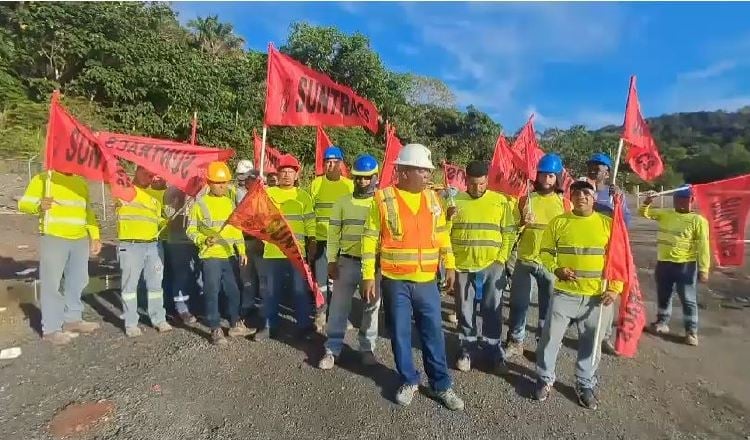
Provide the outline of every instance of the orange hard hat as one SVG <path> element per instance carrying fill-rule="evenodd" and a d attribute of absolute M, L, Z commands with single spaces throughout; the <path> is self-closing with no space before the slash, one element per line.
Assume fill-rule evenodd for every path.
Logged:
<path fill-rule="evenodd" d="M 210 182 L 221 183 L 229 182 L 232 178 L 231 172 L 229 168 L 225 162 L 216 161 L 209 163 L 208 168 L 207 177 Z"/>
<path fill-rule="evenodd" d="M 300 163 L 293 155 L 289 154 L 283 154 L 280 158 L 276 167 L 278 171 L 284 168 L 292 168 L 296 171 L 299 171 L 300 167 Z"/>

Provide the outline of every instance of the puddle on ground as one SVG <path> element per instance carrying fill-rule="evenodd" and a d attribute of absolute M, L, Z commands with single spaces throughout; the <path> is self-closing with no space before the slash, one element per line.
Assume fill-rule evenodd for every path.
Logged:
<path fill-rule="evenodd" d="M 39 281 L 35 279 L 27 280 L 0 280 L 0 307 L 7 307 L 8 305 L 23 304 L 38 304 L 39 290 Z M 96 277 L 91 277 L 87 286 L 83 291 L 83 295 L 87 295 L 94 294 L 113 289 L 119 289 L 120 283 L 120 277 L 112 275 L 104 275 Z"/>

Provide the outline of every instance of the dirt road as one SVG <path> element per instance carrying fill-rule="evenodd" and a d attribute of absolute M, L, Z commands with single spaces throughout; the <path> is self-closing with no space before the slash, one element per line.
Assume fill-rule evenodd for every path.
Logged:
<path fill-rule="evenodd" d="M 300 343 L 286 334 L 279 340 L 232 340 L 227 348 L 211 347 L 204 327 L 181 328 L 163 336 L 148 328 L 144 336 L 135 340 L 125 339 L 120 328 L 116 278 L 94 278 L 86 296 L 86 318 L 103 322 L 103 329 L 92 336 L 82 336 L 66 348 L 53 347 L 38 340 L 38 311 L 28 300 L 33 297 L 33 283 L 23 283 L 14 273 L 37 264 L 36 220 L 12 212 L 13 196 L 21 195 L 25 179 L 0 175 L 0 306 L 8 308 L 0 314 L 0 348 L 20 345 L 24 354 L 13 361 L 0 361 L 0 438 L 10 440 L 50 438 L 47 425 L 56 412 L 71 402 L 106 399 L 116 406 L 110 420 L 81 438 L 117 439 L 338 438 L 574 438 L 611 439 L 750 438 L 750 311 L 741 300 L 750 294 L 747 271 L 716 272 L 700 293 L 701 346 L 691 348 L 680 343 L 681 312 L 677 301 L 672 326 L 675 336 L 662 338 L 644 334 L 637 359 L 627 360 L 604 355 L 600 369 L 599 410 L 592 412 L 577 406 L 572 388 L 576 335 L 571 331 L 557 363 L 559 380 L 550 399 L 543 403 L 530 400 L 534 342 L 528 341 L 525 357 L 511 361 L 511 374 L 503 378 L 489 373 L 485 365 L 468 373 L 453 371 L 458 392 L 466 400 L 466 411 L 454 414 L 420 393 L 408 409 L 391 402 L 398 385 L 387 335 L 384 331 L 376 352 L 384 365 L 362 369 L 351 350 L 345 351 L 339 367 L 326 373 L 313 367 L 322 354 L 322 338 Z M 655 260 L 654 223 L 637 219 L 632 229 L 635 254 L 651 318 L 654 312 L 653 269 Z M 90 269 L 97 275 L 114 274 L 111 249 L 102 262 L 93 262 Z M 451 366 L 457 350 L 456 328 L 445 324 Z M 105 238 L 112 238 L 111 224 L 105 227 Z M 354 331 L 349 332 L 346 342 L 353 344 Z M 421 353 L 415 348 L 415 358 L 421 366 Z M 446 298 L 444 305 L 446 313 L 451 305 Z"/>

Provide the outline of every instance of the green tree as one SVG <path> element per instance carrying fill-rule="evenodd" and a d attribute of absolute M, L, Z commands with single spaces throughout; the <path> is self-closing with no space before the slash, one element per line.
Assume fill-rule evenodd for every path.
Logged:
<path fill-rule="evenodd" d="M 219 22 L 217 14 L 203 18 L 199 17 L 189 21 L 187 26 L 193 33 L 194 42 L 199 48 L 210 56 L 214 58 L 222 54 L 235 53 L 241 51 L 245 43 L 244 39 L 236 35 L 232 24 Z"/>

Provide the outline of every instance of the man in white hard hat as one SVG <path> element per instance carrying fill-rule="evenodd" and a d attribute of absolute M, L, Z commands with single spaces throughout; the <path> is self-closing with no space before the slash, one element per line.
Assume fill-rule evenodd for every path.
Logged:
<path fill-rule="evenodd" d="M 445 261 L 447 286 L 452 289 L 455 277 L 455 262 L 446 225 L 446 217 L 435 192 L 426 189 L 434 168 L 429 150 L 422 144 L 408 144 L 402 148 L 396 161 L 398 184 L 376 191 L 365 225 L 362 240 L 362 290 L 368 303 L 376 301 L 375 276 L 378 253 L 382 277 L 381 288 L 389 309 L 391 340 L 397 370 L 402 382 L 394 400 L 401 405 L 409 405 L 421 382 L 412 357 L 412 313 L 415 319 L 422 347 L 423 361 L 428 378 L 430 393 L 450 410 L 462 410 L 465 404 L 452 390 L 452 379 L 448 370 L 441 316 L 441 300 L 436 280 L 436 274 L 441 258 Z"/>
<path fill-rule="evenodd" d="M 246 319 L 255 313 L 258 308 L 258 302 L 260 301 L 259 288 L 258 266 L 263 254 L 263 242 L 254 238 L 250 235 L 243 233 L 245 241 L 245 246 L 248 263 L 244 266 L 240 266 L 241 296 L 241 316 Z M 250 160 L 244 159 L 237 162 L 235 173 L 236 175 L 236 185 L 234 194 L 236 206 L 242 201 L 247 193 L 247 187 L 258 177 L 258 173 L 254 168 L 254 163 Z"/>

